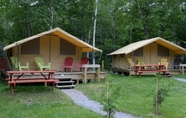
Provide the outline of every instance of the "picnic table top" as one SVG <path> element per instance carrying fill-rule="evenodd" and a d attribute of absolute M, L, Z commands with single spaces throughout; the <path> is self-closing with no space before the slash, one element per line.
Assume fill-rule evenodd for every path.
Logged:
<path fill-rule="evenodd" d="M 14 74 L 27 73 L 53 73 L 57 71 L 51 70 L 38 71 L 40 70 L 36 71 L 38 70 L 26 70 L 24 71 L 8 71 L 6 72 L 10 74 Z"/>

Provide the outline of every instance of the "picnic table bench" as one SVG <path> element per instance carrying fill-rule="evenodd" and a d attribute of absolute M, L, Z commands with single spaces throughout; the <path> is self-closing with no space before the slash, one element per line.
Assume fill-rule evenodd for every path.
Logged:
<path fill-rule="evenodd" d="M 5 79 L 7 80 L 9 85 L 11 89 L 11 93 L 14 94 L 14 87 L 17 85 L 15 84 L 31 83 L 45 83 L 45 87 L 46 86 L 50 83 L 52 84 L 52 91 L 54 91 L 54 84 L 59 80 L 55 80 L 54 77 L 54 75 L 55 71 L 7 71 L 8 75 L 9 73 L 9 78 Z M 28 76 L 24 77 L 22 76 L 27 74 L 31 74 L 31 76 Z M 34 75 L 35 73 L 37 76 L 35 77 L 33 77 Z M 37 74 L 41 75 L 41 77 L 37 77 L 39 75 Z"/>
<path fill-rule="evenodd" d="M 158 73 L 156 72 L 161 73 L 162 72 L 165 78 L 166 72 L 167 72 L 169 71 L 165 69 L 165 65 L 161 64 L 143 64 L 141 65 L 135 65 L 135 75 L 137 75 L 138 73 L 139 77 L 142 73 L 153 73 L 155 72 Z"/>

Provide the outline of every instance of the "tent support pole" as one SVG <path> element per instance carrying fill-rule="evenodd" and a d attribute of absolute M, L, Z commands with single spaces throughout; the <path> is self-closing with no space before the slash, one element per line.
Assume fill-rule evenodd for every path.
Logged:
<path fill-rule="evenodd" d="M 51 35 L 50 35 L 49 48 L 49 64 L 51 61 L 51 57 L 50 59 L 51 55 Z"/>

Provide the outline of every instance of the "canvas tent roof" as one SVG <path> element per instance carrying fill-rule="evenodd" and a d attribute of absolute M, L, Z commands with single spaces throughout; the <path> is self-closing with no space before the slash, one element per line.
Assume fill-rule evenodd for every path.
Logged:
<path fill-rule="evenodd" d="M 44 32 L 33 36 L 29 37 L 25 39 L 23 39 L 19 41 L 13 43 L 9 45 L 4 47 L 3 50 L 5 50 L 15 47 L 17 45 L 19 45 L 29 41 L 40 37 L 46 35 L 51 35 L 49 34 L 56 35 L 57 35 L 65 40 L 66 40 L 71 43 L 77 46 L 82 48 L 82 52 L 92 52 L 93 46 L 92 46 L 89 44 L 85 42 L 70 34 L 59 28 L 57 28 L 47 31 Z M 103 51 L 99 49 L 95 47 L 94 46 L 94 51 L 98 51 L 101 52 Z"/>
<path fill-rule="evenodd" d="M 174 51 L 175 51 L 175 54 L 186 54 L 186 50 L 183 48 L 179 46 L 164 39 L 160 37 L 155 37 L 157 38 L 147 39 L 149 40 L 144 40 L 133 43 L 130 44 L 115 51 L 107 55 L 112 55 L 123 54 L 127 54 L 132 52 L 140 48 L 153 42 L 155 42 L 165 47 Z"/>

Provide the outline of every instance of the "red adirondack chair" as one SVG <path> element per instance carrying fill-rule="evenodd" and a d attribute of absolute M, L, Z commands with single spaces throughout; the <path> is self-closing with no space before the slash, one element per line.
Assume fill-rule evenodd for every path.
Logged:
<path fill-rule="evenodd" d="M 73 63 L 73 58 L 72 57 L 69 57 L 65 58 L 65 60 L 62 64 L 62 69 L 63 73 L 68 67 L 72 73 L 73 70 L 74 62 Z"/>
<path fill-rule="evenodd" d="M 89 58 L 86 57 L 82 57 L 81 60 L 82 61 L 77 64 L 78 66 L 78 70 L 81 71 L 82 65 L 85 64 L 89 64 Z M 88 72 L 88 67 L 87 70 Z"/>

